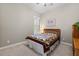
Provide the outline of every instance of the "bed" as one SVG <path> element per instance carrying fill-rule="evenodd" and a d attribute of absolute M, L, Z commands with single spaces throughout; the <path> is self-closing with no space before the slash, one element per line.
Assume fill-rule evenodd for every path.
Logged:
<path fill-rule="evenodd" d="M 53 51 L 60 43 L 60 37 L 61 33 L 60 29 L 44 29 L 44 33 L 40 34 L 34 34 L 26 37 L 26 39 L 28 42 L 29 47 L 36 51 L 36 52 L 41 54 L 42 55 L 48 55 L 48 54 L 52 52 L 50 51 Z"/>

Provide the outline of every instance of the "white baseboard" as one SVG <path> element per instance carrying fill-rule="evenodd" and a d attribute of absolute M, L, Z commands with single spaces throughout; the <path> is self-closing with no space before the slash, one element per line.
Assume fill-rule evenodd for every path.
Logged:
<path fill-rule="evenodd" d="M 25 43 L 27 41 L 23 41 L 21 42 L 9 45 L 8 46 L 0 47 L 0 51 L 2 49 L 4 49 L 12 47 Z"/>
<path fill-rule="evenodd" d="M 61 42 L 61 44 L 66 44 L 64 45 L 72 46 L 72 44 L 70 43 L 65 42 Z"/>
<path fill-rule="evenodd" d="M 17 43 L 6 46 L 2 47 L 0 47 L 0 51 L 2 49 L 4 49 L 12 47 L 23 44 L 24 43 L 26 43 L 26 41 L 22 41 L 22 42 Z M 72 46 L 72 44 L 65 42 L 61 42 L 61 44 L 66 44 L 64 45 Z"/>

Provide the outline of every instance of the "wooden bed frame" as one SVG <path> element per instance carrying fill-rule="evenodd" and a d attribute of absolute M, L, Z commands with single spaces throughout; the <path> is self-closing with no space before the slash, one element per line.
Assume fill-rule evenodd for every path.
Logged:
<path fill-rule="evenodd" d="M 44 29 L 44 33 L 57 33 L 57 37 L 58 36 L 56 40 L 55 40 L 49 45 L 45 44 L 45 43 L 34 39 L 28 36 L 25 38 L 28 39 L 28 44 L 30 47 L 31 48 L 35 47 L 34 48 L 34 50 L 35 50 L 39 53 L 43 55 L 47 55 L 49 53 L 53 50 L 54 50 L 54 49 L 58 44 L 59 46 L 60 41 L 60 37 L 61 33 L 60 29 Z M 33 47 L 31 46 L 34 45 Z M 37 47 L 38 47 L 38 48 L 37 49 Z"/>

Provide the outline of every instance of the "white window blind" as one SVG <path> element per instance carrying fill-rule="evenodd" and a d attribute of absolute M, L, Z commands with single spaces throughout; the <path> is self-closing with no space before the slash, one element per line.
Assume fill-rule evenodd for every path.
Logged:
<path fill-rule="evenodd" d="M 40 31 L 40 17 L 38 16 L 34 16 L 34 34 L 38 34 Z"/>

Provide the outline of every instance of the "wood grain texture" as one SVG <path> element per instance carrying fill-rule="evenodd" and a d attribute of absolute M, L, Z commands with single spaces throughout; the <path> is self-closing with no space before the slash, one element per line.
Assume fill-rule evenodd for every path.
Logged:
<path fill-rule="evenodd" d="M 44 33 L 56 33 L 59 37 L 61 34 L 61 30 L 59 29 L 44 29 Z"/>
<path fill-rule="evenodd" d="M 72 37 L 73 47 L 73 55 L 75 56 L 79 56 L 79 32 L 76 26 L 74 24 L 72 28 L 73 29 L 72 32 L 73 32 L 72 35 L 73 39 Z"/>
<path fill-rule="evenodd" d="M 74 38 L 73 40 L 74 42 L 74 48 L 79 49 L 79 39 Z"/>
<path fill-rule="evenodd" d="M 73 25 L 73 37 L 78 39 L 79 37 L 79 31 L 75 25 Z"/>

